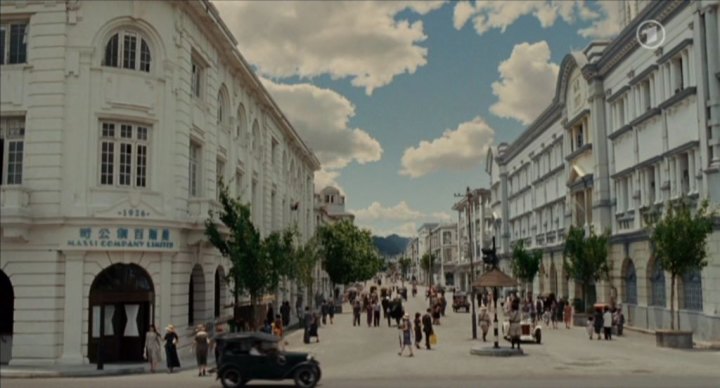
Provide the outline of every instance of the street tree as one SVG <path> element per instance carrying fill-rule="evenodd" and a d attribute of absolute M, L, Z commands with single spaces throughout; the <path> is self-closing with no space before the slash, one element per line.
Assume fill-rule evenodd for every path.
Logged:
<path fill-rule="evenodd" d="M 423 270 L 425 270 L 428 276 L 428 282 L 429 282 L 428 286 L 431 287 L 433 280 L 433 269 L 436 262 L 436 258 L 435 255 L 427 251 L 421 258 L 421 265 Z"/>
<path fill-rule="evenodd" d="M 532 283 L 539 270 L 542 257 L 542 252 L 539 250 L 531 250 L 529 251 L 525 249 L 523 240 L 519 240 L 513 247 L 513 254 L 512 269 L 514 276 L 520 280 L 525 291 L 527 290 L 527 285 Z"/>
<path fill-rule="evenodd" d="M 583 300 L 583 306 L 586 311 L 588 307 L 589 287 L 594 287 L 594 283 L 599 280 L 608 278 L 609 267 L 607 258 L 608 254 L 609 234 L 609 230 L 599 235 L 595 233 L 591 226 L 588 237 L 585 234 L 585 230 L 580 227 L 571 226 L 566 239 L 563 254 L 564 261 L 563 265 L 566 272 L 570 277 L 580 282 Z"/>
<path fill-rule="evenodd" d="M 369 230 L 362 230 L 349 221 L 342 221 L 338 223 L 320 226 L 317 231 L 317 237 L 323 266 L 333 284 L 346 284 L 369 279 L 381 269 L 381 260 L 372 241 L 372 235 Z"/>
<path fill-rule="evenodd" d="M 403 257 L 399 259 L 398 264 L 399 264 L 402 276 L 402 283 L 404 287 L 404 281 L 407 276 L 408 272 L 410 269 L 412 264 L 412 260 L 407 257 Z"/>
<path fill-rule="evenodd" d="M 315 279 L 315 271 L 320 258 L 319 248 L 317 240 L 314 236 L 304 244 L 297 247 L 295 251 L 294 263 L 295 277 L 301 287 L 305 288 L 307 300 L 310 302 L 313 300 L 312 295 L 312 291 Z"/>
<path fill-rule="evenodd" d="M 707 258 L 707 236 L 712 232 L 714 220 L 716 216 L 715 211 L 709 209 L 708 201 L 704 200 L 694 212 L 687 199 L 683 198 L 677 201 L 667 202 L 667 212 L 662 216 L 660 209 L 656 207 L 651 211 L 645 214 L 645 222 L 656 260 L 658 260 L 661 267 L 671 274 L 671 295 L 670 299 L 671 319 L 671 330 L 675 330 L 675 320 L 676 316 L 675 299 L 677 285 L 676 280 L 692 271 L 700 271 L 708 264 Z M 679 324 L 679 310 L 677 318 Z"/>

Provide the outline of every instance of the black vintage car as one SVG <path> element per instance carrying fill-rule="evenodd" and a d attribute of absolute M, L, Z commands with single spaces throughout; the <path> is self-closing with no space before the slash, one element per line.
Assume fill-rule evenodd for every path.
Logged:
<path fill-rule="evenodd" d="M 249 380 L 279 380 L 292 379 L 297 387 L 308 388 L 315 387 L 321 377 L 321 372 L 318 361 L 310 354 L 298 352 L 287 352 L 279 349 L 280 338 L 273 335 L 258 332 L 225 334 L 217 338 L 217 350 L 219 358 L 217 373 L 217 377 L 225 388 L 243 387 Z"/>

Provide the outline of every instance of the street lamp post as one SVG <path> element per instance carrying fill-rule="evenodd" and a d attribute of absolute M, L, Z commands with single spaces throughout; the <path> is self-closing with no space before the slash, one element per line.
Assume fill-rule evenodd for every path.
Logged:
<path fill-rule="evenodd" d="M 468 228 L 468 252 L 470 260 L 470 272 L 471 270 L 470 279 L 471 303 L 472 312 L 471 315 L 472 337 L 473 339 L 477 339 L 477 332 L 476 301 L 476 297 L 474 283 L 474 253 L 472 237 L 472 221 L 471 217 L 472 213 L 472 203 L 473 197 L 469 187 L 467 187 L 466 190 L 467 201 L 466 206 L 466 213 Z"/>

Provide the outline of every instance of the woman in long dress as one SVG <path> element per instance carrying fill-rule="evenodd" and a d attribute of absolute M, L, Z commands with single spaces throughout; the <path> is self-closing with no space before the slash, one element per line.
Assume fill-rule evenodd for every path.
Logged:
<path fill-rule="evenodd" d="M 401 357 L 406 347 L 410 351 L 409 357 L 413 357 L 412 342 L 412 325 L 409 319 L 409 314 L 404 314 L 402 322 L 399 326 L 401 333 L 401 347 L 400 352 L 397 354 Z"/>
<path fill-rule="evenodd" d="M 177 345 L 179 338 L 175 331 L 175 327 L 171 324 L 167 326 L 166 331 L 164 338 L 165 343 L 166 361 L 169 373 L 173 373 L 173 369 L 180 366 L 179 358 L 177 352 Z"/>
<path fill-rule="evenodd" d="M 144 358 L 149 362 L 150 366 L 150 371 L 154 373 L 157 365 L 161 358 L 161 344 L 162 340 L 160 335 L 157 330 L 154 324 L 151 324 L 146 334 L 145 341 L 144 354 Z"/>
<path fill-rule="evenodd" d="M 198 367 L 198 376 L 205 376 L 207 373 L 207 357 L 209 345 L 209 336 L 205 329 L 204 325 L 198 325 L 196 329 L 196 333 L 192 345 L 192 349 L 196 355 L 196 359 Z"/>
<path fill-rule="evenodd" d="M 509 334 L 511 341 L 511 348 L 514 348 L 516 343 L 519 350 L 520 348 L 520 344 L 521 326 L 520 324 L 521 318 L 519 310 L 519 303 L 518 299 L 513 299 L 511 306 L 511 310 L 508 316 L 509 324 Z"/>

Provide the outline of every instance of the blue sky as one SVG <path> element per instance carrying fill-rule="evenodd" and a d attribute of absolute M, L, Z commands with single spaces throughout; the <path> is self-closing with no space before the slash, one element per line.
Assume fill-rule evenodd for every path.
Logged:
<path fill-rule="evenodd" d="M 215 2 L 239 42 L 239 49 L 258 70 L 270 92 L 296 128 L 318 154 L 325 167 L 316 177 L 317 185 L 336 184 L 347 194 L 347 208 L 357 214 L 357 223 L 381 235 L 394 232 L 407 235 L 423 222 L 455 220 L 451 209 L 454 193 L 464 192 L 465 186 L 484 187 L 489 181 L 483 169 L 487 145 L 513 141 L 552 98 L 558 65 L 571 50 L 581 50 L 594 38 L 605 38 L 617 29 L 617 13 L 611 2 L 529 2 L 515 1 L 480 6 L 473 3 L 394 2 L 383 4 L 360 2 L 313 3 L 293 2 L 268 4 Z M 253 25 L 259 17 L 269 21 Z"/>

